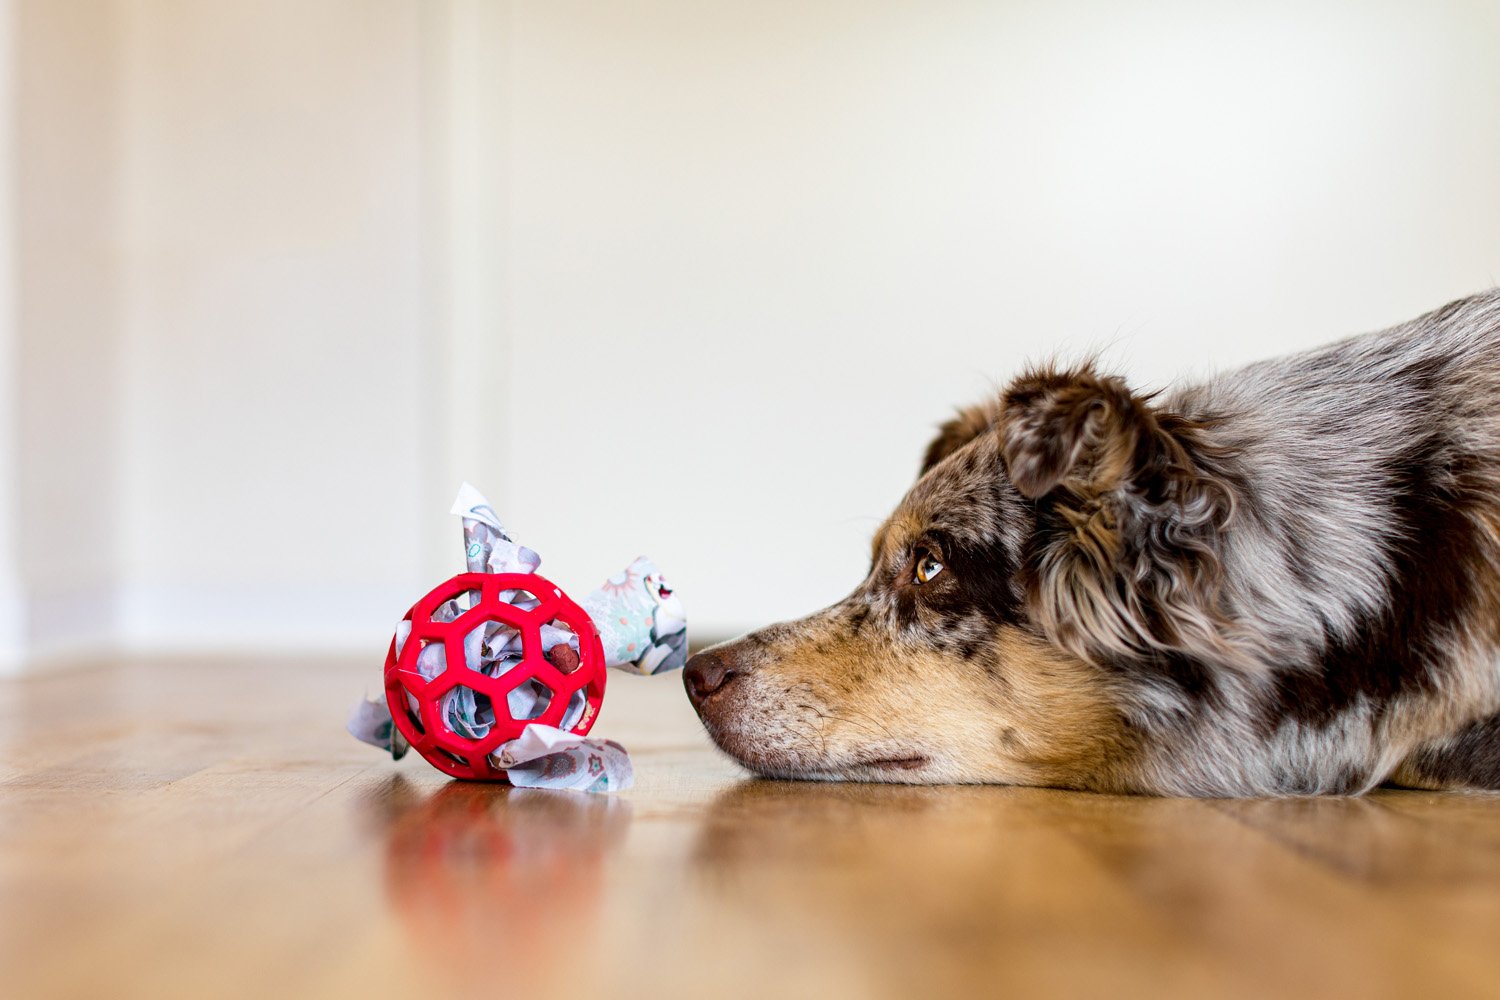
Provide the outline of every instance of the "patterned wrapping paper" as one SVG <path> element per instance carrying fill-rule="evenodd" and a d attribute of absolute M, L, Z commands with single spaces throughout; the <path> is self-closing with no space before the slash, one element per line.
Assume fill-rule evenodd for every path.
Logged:
<path fill-rule="evenodd" d="M 651 560 L 641 556 L 580 601 L 598 630 L 608 666 L 646 675 L 682 668 L 687 656 L 686 620 L 680 601 Z M 565 713 L 561 727 L 529 724 L 519 738 L 497 747 L 491 761 L 518 787 L 573 789 L 598 792 L 625 790 L 634 782 L 629 755 L 617 742 L 568 734 L 584 705 L 581 692 Z M 542 559 L 535 551 L 514 542 L 486 500 L 472 485 L 464 482 L 450 512 L 462 516 L 468 572 L 535 573 Z M 520 659 L 520 636 L 505 624 L 491 622 L 481 636 L 477 630 L 464 640 L 466 666 L 492 676 L 501 676 Z M 357 738 L 401 758 L 409 747 L 394 724 L 384 697 L 359 701 L 348 718 L 347 729 Z M 460 687 L 448 692 L 440 706 L 446 723 L 458 734 L 481 739 L 495 723 L 492 711 L 476 703 L 472 690 Z M 551 658 L 565 642 L 575 657 L 579 651 L 576 635 L 545 625 L 542 630 L 543 652 Z M 510 709 L 516 717 L 525 717 L 544 692 L 525 685 L 510 692 Z M 442 645 L 423 648 L 417 667 L 429 679 L 447 669 Z M 438 621 L 452 621 L 470 607 L 462 596 L 446 603 L 433 616 Z M 410 622 L 402 621 L 395 632 L 398 656 L 411 630 Z M 527 610 L 536 599 L 519 599 L 515 591 L 501 594 L 501 599 Z"/>

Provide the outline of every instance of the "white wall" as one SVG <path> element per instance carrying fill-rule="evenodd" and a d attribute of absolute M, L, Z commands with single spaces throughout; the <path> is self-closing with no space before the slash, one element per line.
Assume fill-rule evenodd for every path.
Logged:
<path fill-rule="evenodd" d="M 680 587 L 701 634 L 720 635 L 814 608 L 845 593 L 863 573 L 869 534 L 908 484 L 931 425 L 1035 356 L 1104 346 L 1121 367 L 1147 384 L 1397 321 L 1497 280 L 1500 261 L 1500 12 L 1455 0 L 1419 4 L 848 2 L 365 0 L 94 0 L 20 2 L 18 122 L 60 123 L 17 152 L 19 370 L 5 384 L 82 408 L 19 457 L 22 509 L 6 520 L 29 543 L 24 584 L 41 590 L 75 579 L 78 514 L 107 508 L 114 563 L 95 580 L 121 600 L 116 633 L 136 645 L 291 644 L 378 650 L 403 606 L 461 560 L 446 508 L 457 477 L 475 478 L 557 581 L 580 592 L 642 550 L 652 552 Z M 79 357 L 116 359 L 60 391 Z"/>
<path fill-rule="evenodd" d="M 6 149 L 3 276 L 8 362 L 0 372 L 8 412 L 4 424 L 11 465 L 1 510 L 6 512 L 8 600 L 0 599 L 10 623 L 10 666 L 23 656 L 78 654 L 114 637 L 119 586 L 117 544 L 121 526 L 117 469 L 120 459 L 114 432 L 120 409 L 120 252 L 117 222 L 119 21 L 115 4 L 106 0 L 19 0 L 0 8 L 7 38 L 4 105 Z"/>
<path fill-rule="evenodd" d="M 436 434 L 426 369 L 442 364 L 441 352 L 425 350 L 422 308 L 423 123 L 420 4 L 395 0 L 223 0 L 197 4 L 139 0 L 129 4 L 125 202 L 131 257 L 126 345 L 124 571 L 130 581 L 123 623 L 135 643 L 340 644 L 376 640 L 421 578 L 422 523 L 446 497 L 431 485 L 421 445 Z"/>
<path fill-rule="evenodd" d="M 729 630 L 808 611 L 843 595 L 864 574 L 870 532 L 907 486 L 932 424 L 1033 357 L 1098 346 L 1149 384 L 1402 320 L 1500 279 L 1500 6 L 1475 4 L 835 2 L 705 4 L 683 1 L 592 3 L 518 4 L 513 34 L 510 272 L 512 518 L 566 580 L 587 579 L 638 547 L 656 552 L 706 629 Z M 565 454 L 567 491 L 547 465 Z"/>
<path fill-rule="evenodd" d="M 14 80 L 18 43 L 13 0 L 0 0 L 0 676 L 19 670 L 28 655 L 24 620 L 25 590 L 20 579 L 18 540 L 20 453 L 18 434 L 17 363 L 19 323 L 15 267 L 17 234 L 15 224 L 15 163 L 17 156 L 14 114 Z"/>

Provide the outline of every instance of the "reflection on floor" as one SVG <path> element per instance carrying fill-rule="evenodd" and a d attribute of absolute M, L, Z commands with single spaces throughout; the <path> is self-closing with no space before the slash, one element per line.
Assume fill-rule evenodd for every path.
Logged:
<path fill-rule="evenodd" d="M 613 679 L 598 731 L 631 747 L 640 784 L 626 796 L 596 797 L 452 783 L 414 757 L 395 764 L 341 731 L 346 706 L 374 677 L 374 665 L 307 661 L 128 663 L 0 684 L 0 989 L 12 996 L 725 996 L 993 996 L 1027 993 L 1103 996 L 1497 996 L 1500 978 L 1500 797 L 1383 792 L 1365 799 L 1210 802 L 1118 798 L 1026 789 L 828 785 L 753 781 L 710 749 L 673 677 Z"/>

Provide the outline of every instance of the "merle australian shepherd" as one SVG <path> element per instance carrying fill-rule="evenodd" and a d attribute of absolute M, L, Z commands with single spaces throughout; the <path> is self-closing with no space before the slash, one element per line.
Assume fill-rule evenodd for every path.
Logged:
<path fill-rule="evenodd" d="M 1419 788 L 1500 789 L 1500 290 L 1459 301 L 1398 327 L 1158 394 L 1142 395 L 1093 365 L 1038 368 L 1019 377 L 999 397 L 961 411 L 929 446 L 917 482 L 874 538 L 870 573 L 851 595 L 829 608 L 701 652 L 684 672 L 690 698 L 715 743 L 749 768 L 766 776 L 911 782 L 992 782 L 1125 792 L 1213 796 L 1358 794 L 1384 782 Z"/>

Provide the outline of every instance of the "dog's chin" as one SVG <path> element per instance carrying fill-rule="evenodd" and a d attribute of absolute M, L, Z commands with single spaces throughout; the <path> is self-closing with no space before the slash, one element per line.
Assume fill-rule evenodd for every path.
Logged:
<path fill-rule="evenodd" d="M 932 761 L 927 757 L 915 755 L 905 755 L 851 761 L 831 771 L 817 775 L 821 780 L 902 784 L 930 784 L 943 781 Z"/>
<path fill-rule="evenodd" d="M 747 769 L 761 777 L 783 780 L 882 782 L 891 783 L 924 784 L 940 780 L 933 759 L 926 755 L 903 749 L 896 750 L 878 749 L 849 750 L 836 756 L 771 745 L 736 731 L 715 731 L 715 727 L 709 727 L 710 736 L 721 750 Z"/>
<path fill-rule="evenodd" d="M 900 784 L 929 784 L 940 783 L 944 780 L 934 773 L 928 761 L 920 758 L 904 758 L 898 761 L 852 762 L 836 765 L 825 762 L 817 762 L 789 768 L 769 768 L 746 764 L 752 771 L 763 777 L 784 780 L 795 780 Z"/>

